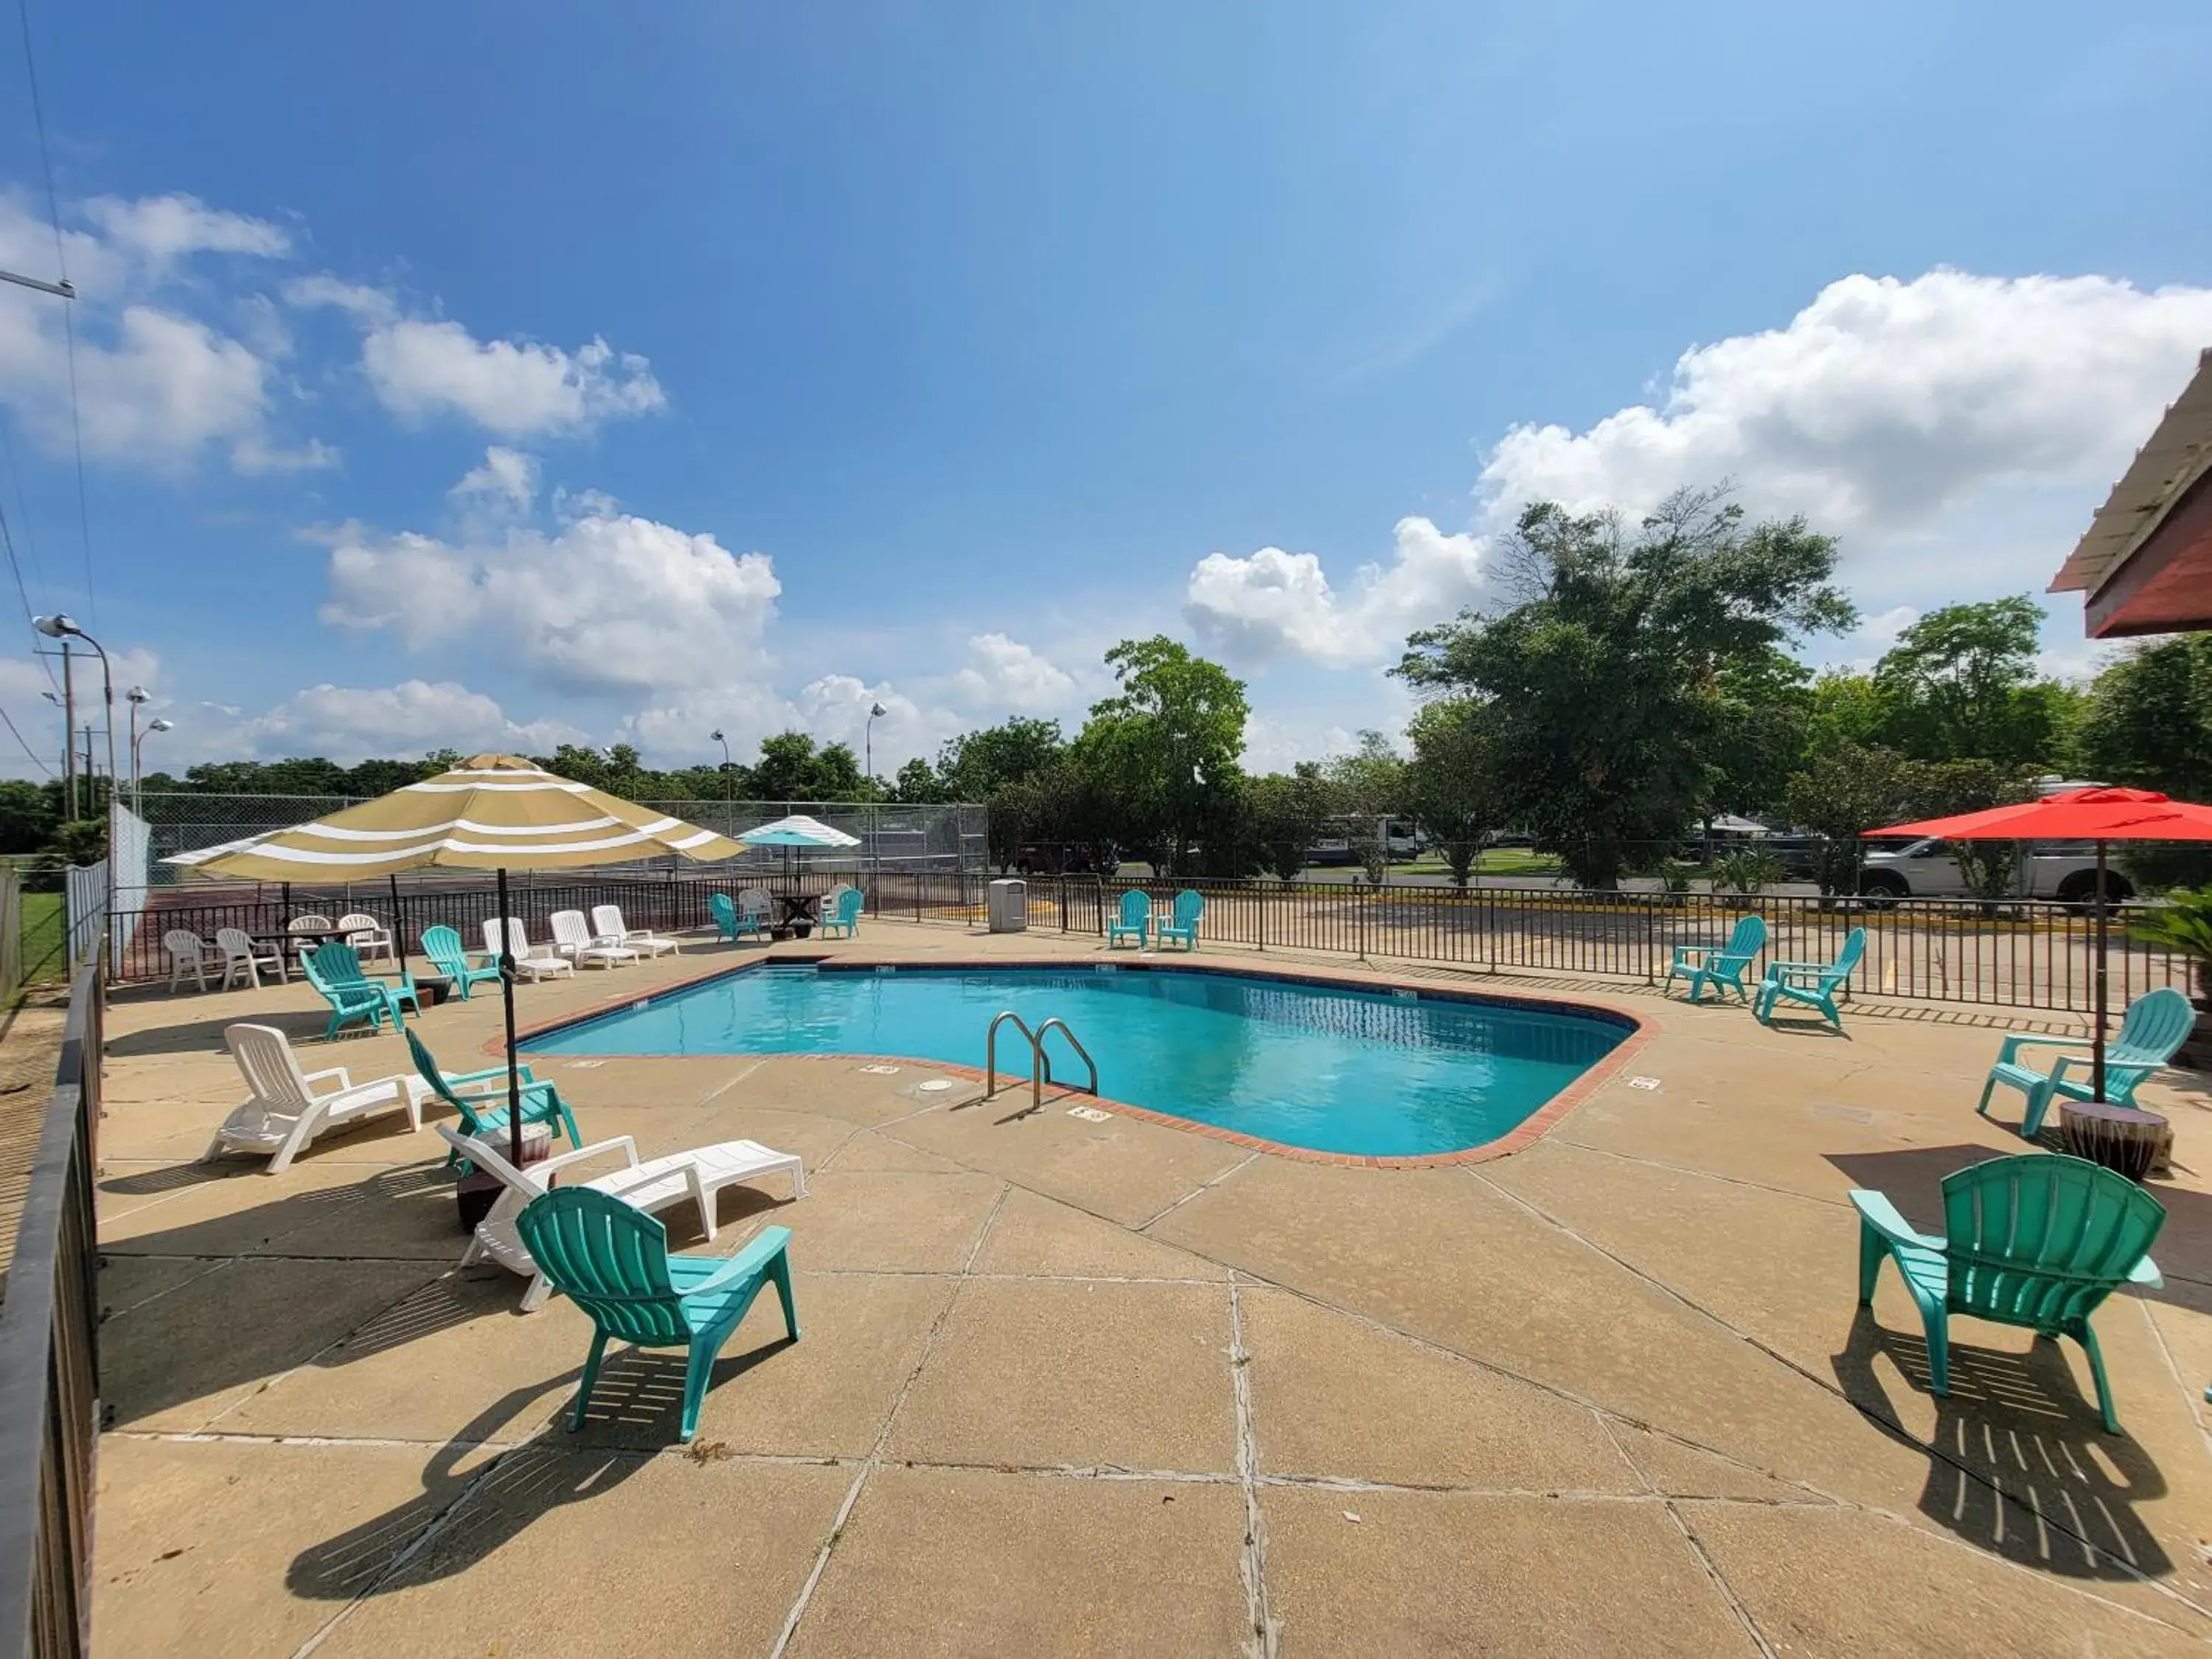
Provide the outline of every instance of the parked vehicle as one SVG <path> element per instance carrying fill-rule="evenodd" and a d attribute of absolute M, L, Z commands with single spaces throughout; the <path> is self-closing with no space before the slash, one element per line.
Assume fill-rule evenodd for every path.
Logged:
<path fill-rule="evenodd" d="M 1928 837 L 1897 847 L 1870 850 L 1863 856 L 1859 892 L 1878 899 L 1975 896 L 1946 842 Z M 2079 905 L 2091 902 L 2096 892 L 2096 862 L 2094 846 L 2085 842 L 2032 842 L 2017 860 L 2011 896 L 2051 899 Z M 2106 869 L 2105 896 L 2109 904 L 2134 897 L 2134 885 L 2121 872 Z"/>
<path fill-rule="evenodd" d="M 1361 862 L 1361 848 L 1373 839 L 1373 823 L 1340 817 L 1328 820 L 1309 855 L 1308 863 L 1313 866 L 1347 866 Z M 1386 855 L 1389 861 L 1402 862 L 1414 859 L 1427 843 L 1427 836 L 1409 820 L 1394 818 L 1388 822 Z"/>

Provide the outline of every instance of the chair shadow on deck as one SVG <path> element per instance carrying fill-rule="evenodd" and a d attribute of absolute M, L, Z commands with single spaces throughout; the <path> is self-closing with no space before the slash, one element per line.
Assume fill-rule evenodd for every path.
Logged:
<path fill-rule="evenodd" d="M 623 1349 L 610 1354 L 600 1372 L 585 1431 L 572 1436 L 564 1425 L 581 1367 L 515 1389 L 486 1409 L 434 1454 L 422 1471 L 422 1492 L 414 1498 L 299 1553 L 287 1571 L 286 1586 L 295 1596 L 344 1601 L 456 1576 L 490 1559 L 543 1516 L 605 1493 L 678 1444 L 684 1371 L 683 1353 Z M 791 1346 L 791 1338 L 779 1337 L 717 1360 L 711 1387 L 719 1387 Z M 493 1456 L 481 1443 L 512 1425 L 537 1401 L 549 1419 L 533 1437 Z M 684 1450 L 703 1462 L 717 1456 L 720 1443 L 706 1440 Z"/>
<path fill-rule="evenodd" d="M 342 1042 L 325 1042 L 323 1036 L 329 1020 L 327 1010 L 238 1010 L 222 1018 L 192 1019 L 113 1035 L 106 1042 L 106 1052 L 110 1058 L 157 1056 L 192 1054 L 221 1055 L 224 1051 L 223 1032 L 228 1026 L 245 1021 L 278 1028 L 295 1046 L 317 1050 L 343 1046 Z"/>
<path fill-rule="evenodd" d="M 1918 1507 L 1931 1521 L 1966 1541 L 2023 1566 L 2072 1578 L 2112 1579 L 2168 1575 L 2175 1563 L 2136 1512 L 2136 1504 L 2165 1496 L 2168 1485 L 2156 1463 L 2136 1440 L 2105 1432 L 2093 1400 L 2085 1399 L 2057 1343 L 2038 1340 L 2027 1353 L 1997 1351 L 1960 1340 L 1971 1322 L 1954 1323 L 1950 1351 L 1951 1395 L 1934 1397 L 1923 1336 L 1880 1326 L 1870 1309 L 1859 1308 L 1844 1349 L 1831 1362 L 1845 1396 L 1927 1455 L 1929 1468 Z M 1936 1424 L 1928 1440 L 1905 1428 L 1887 1390 L 1909 1389 L 1934 1405 Z M 1885 1378 L 1876 1362 L 1885 1357 L 1901 1375 Z"/>

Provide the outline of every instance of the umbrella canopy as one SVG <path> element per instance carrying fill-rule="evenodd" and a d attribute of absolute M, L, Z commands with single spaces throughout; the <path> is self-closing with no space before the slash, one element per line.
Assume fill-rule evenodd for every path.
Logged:
<path fill-rule="evenodd" d="M 808 815 L 793 815 L 744 832 L 741 839 L 746 846 L 771 846 L 828 848 L 848 848 L 860 845 L 860 838 L 825 824 Z"/>
<path fill-rule="evenodd" d="M 520 757 L 484 754 L 449 771 L 319 820 L 166 860 L 216 876 L 260 880 L 356 879 L 425 866 L 490 870 L 558 870 L 636 860 L 670 853 L 704 862 L 736 858 L 744 843 L 551 774 Z"/>
<path fill-rule="evenodd" d="M 1945 839 L 2131 841 L 2136 840 L 2212 840 L 2212 806 L 2173 801 L 2158 792 L 2119 787 L 2095 787 L 2062 791 L 2040 799 L 1865 831 L 1869 836 L 1941 837 Z"/>
<path fill-rule="evenodd" d="M 2088 840 L 2096 843 L 2097 874 L 2094 893 L 2094 957 L 2093 1096 L 2104 1099 L 2107 974 L 2107 908 L 2106 866 L 2108 843 L 2116 841 L 2212 841 L 2212 806 L 2175 801 L 2158 792 L 2100 786 L 2060 791 L 2040 799 L 1865 831 L 1865 836 L 1932 837 L 1953 840 Z"/>
<path fill-rule="evenodd" d="M 500 915 L 507 915 L 507 870 L 558 870 L 625 863 L 669 853 L 700 862 L 732 859 L 746 850 L 744 843 L 552 774 L 520 757 L 487 754 L 472 757 L 444 773 L 328 817 L 166 860 L 211 876 L 265 880 L 355 880 L 425 867 L 495 870 Z M 501 966 L 508 1061 L 513 1157 L 520 1164 L 522 1121 L 515 1045 L 512 941 L 502 925 Z"/>

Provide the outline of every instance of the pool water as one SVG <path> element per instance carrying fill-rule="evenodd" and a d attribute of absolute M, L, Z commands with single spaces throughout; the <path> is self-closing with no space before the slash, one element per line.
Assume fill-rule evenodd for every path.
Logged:
<path fill-rule="evenodd" d="M 1048 1018 L 1064 1018 L 1095 1059 L 1104 1097 L 1293 1146 L 1363 1156 L 1424 1156 L 1461 1151 L 1504 1136 L 1612 1049 L 1632 1029 L 1615 1018 L 1389 993 L 1370 993 L 1206 971 L 1148 969 L 829 969 L 776 964 L 745 969 L 526 1040 L 528 1052 L 549 1055 L 824 1053 L 897 1056 L 981 1067 L 991 1017 L 1012 1008 L 1035 1029 Z M 1028 1047 L 1010 1024 L 1000 1033 L 998 1063 L 1027 1090 Z M 1058 1079 L 1082 1083 L 1085 1069 L 1056 1035 L 1048 1040 Z"/>

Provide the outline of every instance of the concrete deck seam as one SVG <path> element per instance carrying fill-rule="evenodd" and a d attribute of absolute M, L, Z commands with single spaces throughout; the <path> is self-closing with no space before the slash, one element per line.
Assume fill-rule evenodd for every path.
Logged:
<path fill-rule="evenodd" d="M 208 1262 L 202 1269 L 173 1285 L 167 1286 L 125 1306 L 113 1307 L 103 1304 L 99 1310 L 100 1321 L 104 1322 L 139 1310 L 186 1286 L 198 1284 L 210 1275 L 229 1266 L 240 1257 L 213 1258 L 186 1257 L 183 1258 L 139 1258 L 143 1259 L 169 1259 Z"/>
<path fill-rule="evenodd" d="M 1942 1447 L 1917 1440 L 1899 1425 L 1890 1421 L 1784 1354 L 1550 1215 L 1537 1206 L 1486 1179 L 1479 1170 L 1470 1167 L 1468 1173 L 1540 1219 L 1691 1310 L 1788 1370 L 1844 1403 L 1870 1424 L 1917 1454 L 1937 1460 L 1974 1483 L 2023 1508 L 2045 1525 L 2075 1540 L 2094 1559 L 2106 1559 L 2127 1574 L 2170 1598 L 2210 1618 L 2212 1610 L 2101 1548 L 2063 1517 L 2051 1513 L 2038 1504 L 2008 1492 L 1973 1468 L 1949 1456 Z M 1873 1506 L 1849 1504 L 1870 1513 L 1889 1514 Z M 2081 1594 L 2091 1594 L 2069 1583 L 2061 1587 Z"/>
<path fill-rule="evenodd" d="M 1777 1653 L 1741 1600 L 1738 1597 L 1706 1548 L 1688 1525 L 1671 1499 L 1662 1505 L 1665 1514 L 1677 1529 L 1687 1547 L 1764 1659 L 1779 1659 Z"/>
<path fill-rule="evenodd" d="M 1237 1473 L 1244 1503 L 1246 1526 L 1240 1558 L 1240 1575 L 1245 1595 L 1247 1614 L 1245 1651 L 1254 1659 L 1273 1659 L 1279 1634 L 1270 1607 L 1266 1576 L 1266 1521 L 1257 1478 L 1259 1461 L 1249 1372 L 1251 1357 L 1245 1346 L 1238 1274 L 1232 1269 L 1228 1279 L 1231 1345 L 1228 1357 L 1237 1428 L 1236 1451 Z"/>
<path fill-rule="evenodd" d="M 298 1364 L 271 1375 L 217 1412 L 200 1425 L 206 1430 L 285 1380 L 314 1365 L 322 1357 L 342 1347 L 359 1333 L 432 1285 L 456 1278 L 459 1269 L 449 1267 L 381 1306 L 333 1340 L 315 1350 Z M 345 1258 L 313 1258 L 317 1260 L 334 1260 Z"/>
<path fill-rule="evenodd" d="M 1163 1209 L 1130 1231 L 1141 1234 L 1185 1204 L 1220 1185 L 1244 1170 L 1264 1154 L 1255 1149 L 1246 1158 L 1173 1200 Z"/>
<path fill-rule="evenodd" d="M 695 1103 L 695 1107 L 703 1107 L 749 1077 L 761 1066 L 767 1056 L 759 1056 L 752 1059 L 750 1062 Z"/>
<path fill-rule="evenodd" d="M 916 1358 L 893 1398 L 872 1444 L 843 1499 L 808 1573 L 769 1651 L 768 1659 L 782 1659 L 807 1609 L 866 1482 L 880 1466 L 898 1416 L 934 1352 L 960 1295 L 957 1282 L 925 1334 Z M 962 1266 L 963 1279 L 980 1255 L 1012 1188 L 1002 1180 L 996 1196 L 977 1228 Z"/>
<path fill-rule="evenodd" d="M 2128 1298 L 2136 1305 L 2167 1368 L 2168 1374 L 2183 1395 L 2201 1435 L 2205 1439 L 2208 1451 L 2212 1451 L 2212 1426 L 2209 1426 L 2203 1407 L 2206 1395 L 2185 1379 L 2156 1318 L 2152 1313 L 2149 1298 L 2139 1295 Z"/>

